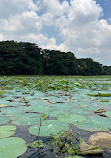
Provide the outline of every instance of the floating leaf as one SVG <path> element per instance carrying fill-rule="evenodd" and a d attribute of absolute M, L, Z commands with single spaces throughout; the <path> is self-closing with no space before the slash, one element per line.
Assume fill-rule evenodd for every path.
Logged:
<path fill-rule="evenodd" d="M 9 119 L 8 118 L 4 116 L 0 116 L 0 125 L 4 124 L 9 122 Z"/>
<path fill-rule="evenodd" d="M 43 118 L 46 119 L 47 118 L 46 114 L 43 114 Z"/>
<path fill-rule="evenodd" d="M 109 102 L 109 100 L 100 100 L 100 102 Z"/>
<path fill-rule="evenodd" d="M 70 108 L 69 110 L 71 114 L 76 115 L 74 114 L 86 115 L 86 116 L 89 115 L 89 111 L 83 108 L 82 109 L 78 108 L 79 109 L 73 108 L 74 109 Z"/>
<path fill-rule="evenodd" d="M 0 108 L 3 107 L 7 106 L 8 105 L 2 104 L 0 104 Z"/>
<path fill-rule="evenodd" d="M 68 92 L 66 92 L 65 96 L 70 96 L 70 93 Z"/>
<path fill-rule="evenodd" d="M 88 119 L 85 117 L 85 116 L 77 114 L 72 114 L 74 115 L 61 115 L 58 117 L 58 121 L 59 120 L 63 122 L 75 124 L 73 123 L 77 122 L 82 122 Z"/>
<path fill-rule="evenodd" d="M 90 106 L 84 106 L 86 107 L 82 106 L 82 109 L 89 111 L 93 111 L 92 112 L 98 109 L 98 107 L 96 106 L 91 105 L 93 106 L 88 105 Z"/>
<path fill-rule="evenodd" d="M 62 131 L 67 130 L 69 129 L 69 125 L 66 123 L 61 122 L 57 120 L 47 120 L 43 122 L 41 128 L 40 132 L 40 136 L 50 136 L 51 134 L 55 134 L 55 136 L 58 132 Z M 33 134 L 34 135 L 38 135 L 39 128 L 39 124 L 38 126 L 33 126 L 29 127 L 29 132 Z"/>
<path fill-rule="evenodd" d="M 111 150 L 111 134 L 106 132 L 97 132 L 99 133 L 95 133 L 90 136 L 89 141 L 92 145 L 98 145 L 104 148 L 106 148 L 110 150 Z"/>
<path fill-rule="evenodd" d="M 106 110 L 102 108 L 103 109 L 99 109 L 93 112 L 96 114 L 99 113 L 106 112 Z"/>
<path fill-rule="evenodd" d="M 86 107 L 88 105 L 83 105 L 81 106 Z"/>
<path fill-rule="evenodd" d="M 0 126 L 0 138 L 4 138 L 9 137 L 15 134 L 16 127 L 15 126 L 7 125 L 3 125 L 5 126 Z"/>
<path fill-rule="evenodd" d="M 100 130 L 105 131 L 107 131 L 111 129 L 111 119 L 109 118 L 98 116 L 88 116 L 88 119 L 87 120 L 82 122 L 83 123 L 75 123 L 76 126 L 81 129 L 89 131 L 102 131 Z"/>
<path fill-rule="evenodd" d="M 67 101 L 66 98 L 62 97 L 61 98 L 55 97 L 51 96 L 53 97 L 51 97 L 47 100 L 51 103 L 65 103 Z"/>
<path fill-rule="evenodd" d="M 1 110 L 3 115 L 10 117 L 13 116 L 18 117 L 16 116 L 24 112 L 25 112 L 25 108 L 20 106 L 21 107 L 12 107 L 2 108 L 2 110 Z M 15 103 L 14 102 L 14 104 L 15 104 Z"/>
<path fill-rule="evenodd" d="M 15 137 L 12 137 L 8 138 L 0 139 L 0 158 L 15 158 L 21 155 L 25 152 L 26 152 L 27 148 L 27 147 L 24 140 L 20 138 Z"/>
<path fill-rule="evenodd" d="M 34 125 L 39 124 L 40 120 L 40 115 L 36 113 L 32 113 L 28 112 L 30 113 L 26 113 L 20 114 L 18 115 L 13 118 L 14 121 L 12 121 L 13 124 L 24 125 Z"/>
<path fill-rule="evenodd" d="M 40 139 L 38 143 L 38 141 L 31 142 L 33 143 L 28 144 L 29 147 L 34 148 L 43 148 L 44 146 L 42 139 L 41 141 Z"/>
<path fill-rule="evenodd" d="M 107 112 L 104 113 L 107 117 L 111 118 L 111 111 Z"/>
<path fill-rule="evenodd" d="M 0 95 L 2 95 L 7 92 L 5 91 L 0 91 Z"/>
<path fill-rule="evenodd" d="M 100 97 L 111 97 L 111 93 L 100 93 L 96 94 L 88 94 L 89 96 Z"/>
<path fill-rule="evenodd" d="M 80 156 L 69 156 L 71 157 L 67 157 L 70 158 L 84 158 Z"/>
<path fill-rule="evenodd" d="M 98 146 L 89 145 L 85 142 L 83 142 L 80 146 L 81 153 L 82 155 L 95 154 L 102 154 L 104 151 Z"/>

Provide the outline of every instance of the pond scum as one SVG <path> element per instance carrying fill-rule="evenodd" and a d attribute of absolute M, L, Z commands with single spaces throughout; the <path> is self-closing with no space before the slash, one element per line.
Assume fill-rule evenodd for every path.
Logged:
<path fill-rule="evenodd" d="M 13 158 L 22 157 L 31 158 L 32 156 L 26 154 L 30 147 L 30 153 L 32 149 L 37 153 L 36 157 L 40 157 L 41 153 L 46 152 L 47 147 L 51 154 L 45 157 L 49 158 L 54 157 L 59 157 L 80 158 L 85 157 L 90 158 L 90 156 L 96 158 L 96 157 L 101 158 L 111 158 L 111 91 L 111 76 L 96 76 L 91 77 L 75 76 L 1 76 L 0 79 L 0 158 Z M 30 142 L 23 139 L 22 135 L 26 133 L 19 133 L 19 137 L 15 135 L 18 133 L 18 125 L 21 129 L 23 128 L 27 128 L 27 133 L 29 132 L 30 136 L 35 136 L 36 140 Z M 74 129 L 80 130 L 90 134 L 89 143 L 88 138 L 84 141 L 84 136 L 79 133 L 74 131 Z M 93 138 L 93 134 L 95 134 Z"/>

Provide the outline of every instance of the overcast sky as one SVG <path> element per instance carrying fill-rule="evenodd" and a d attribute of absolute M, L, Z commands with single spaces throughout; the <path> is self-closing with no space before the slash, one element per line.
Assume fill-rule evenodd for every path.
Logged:
<path fill-rule="evenodd" d="M 111 0 L 33 0 L 0 0 L 0 41 L 7 40 L 23 41 L 34 42 L 39 46 L 43 48 L 50 49 L 57 49 L 63 51 L 70 51 L 74 53 L 77 58 L 85 58 L 89 57 L 105 65 L 111 65 Z"/>

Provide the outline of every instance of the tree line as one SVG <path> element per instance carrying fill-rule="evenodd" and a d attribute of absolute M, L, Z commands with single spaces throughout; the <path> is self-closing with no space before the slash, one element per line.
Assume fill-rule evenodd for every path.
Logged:
<path fill-rule="evenodd" d="M 95 75 L 111 75 L 111 66 L 104 66 L 98 62 L 93 61 L 91 58 L 81 59 L 77 59 L 75 56 L 72 52 L 63 52 L 56 50 L 50 50 L 39 48 L 35 43 L 23 42 L 7 41 L 3 41 L 1 42 L 0 43 L 0 75 L 84 75 L 88 76 Z"/>

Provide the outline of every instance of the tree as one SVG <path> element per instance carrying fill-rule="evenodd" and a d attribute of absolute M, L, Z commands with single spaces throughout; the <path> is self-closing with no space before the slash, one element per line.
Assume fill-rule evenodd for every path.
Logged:
<path fill-rule="evenodd" d="M 102 75 L 100 74 L 107 75 L 111 75 L 111 66 L 104 66 L 101 64 L 92 60 L 91 58 L 81 59 L 77 59 L 73 53 L 71 52 L 62 52 L 58 50 L 51 50 L 43 49 L 39 48 L 36 44 L 27 42 L 26 42 L 5 41 L 0 42 L 0 74 L 3 75 Z"/>

